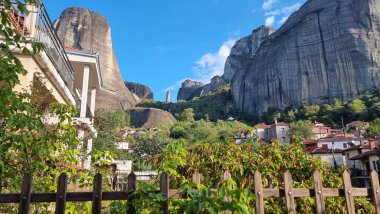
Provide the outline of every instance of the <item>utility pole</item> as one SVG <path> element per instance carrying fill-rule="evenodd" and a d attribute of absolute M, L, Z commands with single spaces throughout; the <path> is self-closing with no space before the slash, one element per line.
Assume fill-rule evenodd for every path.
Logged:
<path fill-rule="evenodd" d="M 344 135 L 345 140 L 346 138 L 346 129 L 344 123 L 343 117 L 341 117 L 342 129 L 343 127 Z"/>

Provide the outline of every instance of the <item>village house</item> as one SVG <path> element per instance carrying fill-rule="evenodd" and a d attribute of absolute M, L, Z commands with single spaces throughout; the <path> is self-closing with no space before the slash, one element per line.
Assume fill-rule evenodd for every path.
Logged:
<path fill-rule="evenodd" d="M 275 121 L 275 123 L 269 126 L 265 129 L 265 137 L 264 135 L 265 142 L 269 143 L 273 141 L 273 140 L 277 140 L 281 143 L 285 143 L 289 142 L 290 138 L 289 131 L 289 124 Z"/>
<path fill-rule="evenodd" d="M 265 124 L 259 124 L 255 126 L 255 132 L 259 138 L 260 137 L 264 142 L 265 140 L 265 130 L 268 128 L 270 128 L 270 126 Z"/>
<path fill-rule="evenodd" d="M 334 168 L 346 165 L 349 158 L 345 155 L 345 151 L 358 146 L 368 143 L 368 140 L 361 138 L 354 138 L 352 134 L 348 137 L 343 135 L 337 135 L 335 136 L 331 136 L 326 138 L 315 140 L 311 139 L 309 140 L 305 140 L 303 143 L 305 147 L 305 151 L 309 153 L 314 157 L 319 157 L 322 161 L 329 162 L 330 166 Z"/>
<path fill-rule="evenodd" d="M 318 139 L 325 138 L 331 135 L 332 128 L 330 127 L 325 126 L 323 123 L 316 122 L 312 122 L 314 123 L 311 123 L 312 130 L 312 134 L 311 139 Z"/>
<path fill-rule="evenodd" d="M 333 149 L 335 148 L 330 149 L 328 148 L 314 147 L 310 147 L 304 150 L 313 156 L 314 157 L 319 158 L 323 161 L 329 163 L 332 168 L 336 168 L 342 166 L 346 164 L 346 160 L 343 154 L 343 150 L 339 149 Z"/>
<path fill-rule="evenodd" d="M 370 172 L 373 170 L 379 171 L 378 167 L 379 161 L 378 153 L 380 152 L 379 147 L 379 141 L 373 139 L 369 139 L 369 141 L 362 141 L 361 144 L 344 150 L 344 155 L 347 160 L 347 167 L 350 169 L 353 182 L 354 182 L 359 186 L 370 187 Z"/>

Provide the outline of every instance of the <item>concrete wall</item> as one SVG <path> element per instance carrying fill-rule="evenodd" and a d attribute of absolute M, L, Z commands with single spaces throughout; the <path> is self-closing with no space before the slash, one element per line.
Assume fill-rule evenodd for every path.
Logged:
<path fill-rule="evenodd" d="M 52 95 L 57 102 L 64 104 L 68 104 L 75 105 L 76 103 L 74 96 L 66 85 L 56 69 L 50 60 L 47 56 L 43 51 L 38 54 L 34 56 L 30 56 L 22 54 L 15 54 L 20 60 L 24 67 L 28 72 L 25 76 L 21 75 L 19 76 L 20 84 L 15 87 L 15 91 L 20 92 L 26 90 L 30 93 L 30 87 L 33 80 L 34 74 L 39 73 L 41 77 L 45 80 L 45 87 L 50 90 Z"/>

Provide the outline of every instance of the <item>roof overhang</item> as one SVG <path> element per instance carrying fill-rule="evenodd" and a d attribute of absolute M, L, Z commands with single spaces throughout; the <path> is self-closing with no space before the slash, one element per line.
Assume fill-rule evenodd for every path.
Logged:
<path fill-rule="evenodd" d="M 72 66 L 75 72 L 73 73 L 78 72 L 82 73 L 83 71 L 84 66 L 86 65 L 90 66 L 90 72 L 96 71 L 96 75 L 91 75 L 90 82 L 90 86 L 98 88 L 100 88 L 103 86 L 103 82 L 102 75 L 100 67 L 99 56 L 98 54 L 94 54 L 86 53 L 70 50 L 66 50 L 66 53 Z"/>

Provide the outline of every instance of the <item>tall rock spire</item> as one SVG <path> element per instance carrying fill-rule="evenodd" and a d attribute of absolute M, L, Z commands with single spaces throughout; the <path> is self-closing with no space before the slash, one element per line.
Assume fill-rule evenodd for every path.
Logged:
<path fill-rule="evenodd" d="M 103 87 L 97 95 L 97 107 L 113 110 L 126 109 L 136 105 L 136 101 L 131 92 L 125 86 L 120 73 L 117 59 L 114 52 L 111 36 L 111 29 L 105 17 L 102 15 L 83 8 L 72 7 L 63 11 L 59 19 L 55 21 L 54 25 L 61 42 L 66 46 L 85 51 L 99 54 L 101 74 L 103 81 Z"/>

